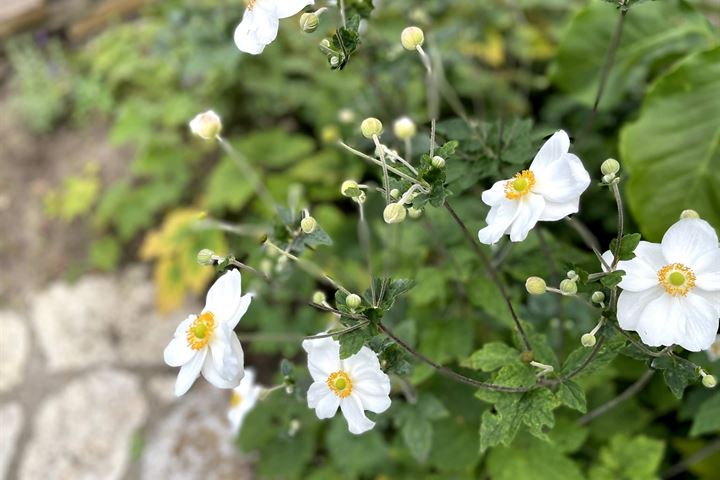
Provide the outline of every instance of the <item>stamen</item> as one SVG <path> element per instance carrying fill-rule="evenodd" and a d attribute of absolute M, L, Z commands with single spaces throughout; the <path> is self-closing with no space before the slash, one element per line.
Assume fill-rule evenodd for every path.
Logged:
<path fill-rule="evenodd" d="M 532 189 L 536 182 L 535 177 L 533 172 L 529 170 L 525 170 L 518 173 L 511 179 L 506 182 L 504 189 L 506 198 L 511 199 L 517 199 L 529 193 Z"/>
<path fill-rule="evenodd" d="M 194 350 L 199 350 L 205 347 L 209 342 L 214 332 L 215 323 L 213 313 L 208 311 L 198 316 L 188 329 L 186 335 L 188 345 Z"/>
<path fill-rule="evenodd" d="M 346 372 L 341 370 L 331 374 L 327 380 L 327 384 L 331 391 L 341 398 L 344 398 L 350 395 L 352 391 L 352 382 Z"/>
<path fill-rule="evenodd" d="M 251 11 L 253 8 L 257 0 L 246 0 L 247 5 L 246 9 Z"/>
<path fill-rule="evenodd" d="M 669 294 L 673 296 L 685 296 L 695 285 L 696 276 L 692 270 L 684 265 L 679 263 L 673 263 L 665 266 L 658 271 L 658 279 L 660 284 L 665 290 Z"/>
<path fill-rule="evenodd" d="M 233 391 L 231 399 L 231 406 L 232 408 L 237 407 L 241 403 L 243 399 L 241 395 L 237 392 Z"/>

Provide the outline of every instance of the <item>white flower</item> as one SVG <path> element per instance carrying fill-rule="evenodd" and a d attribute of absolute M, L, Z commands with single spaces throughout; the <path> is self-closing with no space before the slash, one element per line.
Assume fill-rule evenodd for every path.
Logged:
<path fill-rule="evenodd" d="M 617 269 L 626 272 L 618 286 L 623 289 L 618 299 L 618 320 L 621 328 L 638 332 L 643 342 L 650 346 L 660 346 L 679 345 L 692 352 L 709 349 L 716 339 L 720 314 L 720 251 L 717 234 L 706 221 L 699 219 L 681 219 L 667 230 L 660 244 L 641 241 L 635 251 L 636 257 L 631 260 L 618 262 Z M 606 252 L 603 256 L 609 264 L 613 261 L 612 253 Z"/>
<path fill-rule="evenodd" d="M 351 433 L 360 434 L 372 429 L 376 424 L 365 416 L 364 409 L 380 414 L 390 407 L 390 381 L 388 376 L 382 371 L 376 354 L 367 347 L 362 347 L 358 353 L 344 360 L 340 359 L 338 342 L 329 337 L 327 338 L 303 341 L 303 347 L 308 354 L 308 367 L 314 382 L 310 387 L 307 394 L 308 406 L 314 408 L 319 419 L 333 418 L 339 406 L 346 419 Z"/>
<path fill-rule="evenodd" d="M 264 50 L 265 46 L 269 44 L 276 38 L 279 27 L 279 19 L 290 17 L 296 14 L 308 5 L 314 4 L 314 0 L 247 0 L 247 6 L 242 20 L 236 29 L 234 35 L 234 40 L 237 46 L 241 51 L 255 55 L 259 54 Z"/>
<path fill-rule="evenodd" d="M 230 409 L 228 412 L 228 418 L 232 426 L 233 431 L 236 435 L 240 430 L 245 417 L 254 407 L 263 388 L 255 383 L 255 371 L 251 368 L 245 369 L 245 374 L 239 385 L 233 390 Z"/>
<path fill-rule="evenodd" d="M 175 387 L 175 395 L 180 396 L 186 393 L 201 373 L 212 384 L 219 388 L 233 388 L 239 385 L 244 373 L 244 354 L 240 343 L 233 330 L 250 305 L 251 294 L 241 295 L 241 276 L 238 270 L 232 270 L 220 277 L 212 286 L 208 292 L 205 306 L 200 315 L 191 315 L 180 324 L 176 330 L 173 338 L 164 351 L 164 359 L 168 365 L 180 368 Z"/>
<path fill-rule="evenodd" d="M 707 351 L 707 354 L 710 361 L 714 362 L 720 359 L 720 334 L 718 334 L 715 339 L 715 340 Z"/>
<path fill-rule="evenodd" d="M 590 183 L 590 178 L 581 161 L 576 155 L 568 153 L 570 142 L 568 135 L 560 129 L 543 145 L 535 157 L 528 170 L 524 170 L 510 179 L 497 182 L 482 194 L 482 201 L 491 207 L 486 219 L 488 226 L 478 232 L 479 241 L 485 244 L 494 244 L 506 233 L 510 235 L 510 240 L 515 242 L 524 240 L 538 221 L 556 221 L 578 211 L 580 195 L 586 190 Z"/>

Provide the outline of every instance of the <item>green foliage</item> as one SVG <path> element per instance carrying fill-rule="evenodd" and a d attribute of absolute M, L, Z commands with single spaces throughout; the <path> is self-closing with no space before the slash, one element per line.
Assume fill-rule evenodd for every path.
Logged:
<path fill-rule="evenodd" d="M 530 437 L 520 437 L 510 446 L 493 449 L 488 455 L 488 472 L 492 480 L 553 480 L 558 479 L 579 480 L 584 478 L 580 469 L 573 461 L 552 445 Z"/>
<path fill-rule="evenodd" d="M 473 353 L 469 358 L 462 362 L 462 366 L 486 372 L 491 372 L 499 369 L 504 366 L 519 360 L 520 352 L 504 343 L 500 342 L 491 342 L 485 344 L 481 349 Z"/>
<path fill-rule="evenodd" d="M 691 436 L 697 436 L 720 431 L 720 395 L 716 394 L 712 395 L 700 405 L 694 418 L 690 433 Z"/>
<path fill-rule="evenodd" d="M 628 437 L 621 434 L 612 438 L 608 446 L 601 449 L 600 454 L 600 463 L 591 467 L 589 479 L 594 480 L 651 480 L 657 478 L 657 471 L 663 456 L 664 442 L 645 436 Z"/>
<path fill-rule="evenodd" d="M 620 244 L 619 259 L 625 261 L 635 258 L 634 250 L 636 249 L 641 239 L 641 235 L 638 233 L 634 233 L 630 234 L 627 234 L 622 237 Z M 614 254 L 617 250 L 617 239 L 614 238 L 610 244 L 610 251 Z"/>
<path fill-rule="evenodd" d="M 678 398 L 682 398 L 684 391 L 690 383 L 698 380 L 699 376 L 694 365 L 690 364 L 682 359 L 672 357 L 665 356 L 656 358 L 652 362 L 652 367 L 656 369 L 662 370 L 664 379 L 666 384 L 672 393 Z"/>

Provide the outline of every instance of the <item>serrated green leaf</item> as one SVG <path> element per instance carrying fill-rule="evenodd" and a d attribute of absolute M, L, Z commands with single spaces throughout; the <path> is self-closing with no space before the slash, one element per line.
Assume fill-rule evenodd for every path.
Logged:
<path fill-rule="evenodd" d="M 635 258 L 634 251 L 638 245 L 641 239 L 641 235 L 638 233 L 631 233 L 623 236 L 621 240 L 620 252 L 619 256 L 621 260 L 626 261 Z M 614 254 L 617 248 L 617 239 L 613 238 L 610 244 L 610 251 Z"/>
<path fill-rule="evenodd" d="M 714 393 L 711 397 L 701 404 L 694 418 L 690 432 L 690 436 L 697 436 L 709 433 L 715 433 L 720 432 L 720 394 Z"/>
<path fill-rule="evenodd" d="M 579 466 L 551 444 L 526 436 L 520 436 L 511 446 L 495 448 L 488 454 L 487 463 L 487 469 L 491 480 L 580 480 L 584 478 Z"/>
<path fill-rule="evenodd" d="M 658 369 L 663 371 L 663 377 L 667 386 L 673 394 L 678 398 L 682 398 L 685 388 L 692 382 L 697 380 L 699 376 L 693 366 L 674 357 L 666 356 L 654 358 L 651 364 L 652 368 Z"/>
<path fill-rule="evenodd" d="M 558 397 L 562 404 L 568 407 L 581 412 L 582 413 L 586 413 L 587 409 L 587 405 L 585 393 L 579 385 L 571 380 L 567 380 L 561 384 L 558 391 Z"/>
<path fill-rule="evenodd" d="M 616 435 L 611 440 L 608 446 L 602 448 L 600 452 L 600 463 L 590 469 L 590 480 L 652 480 L 657 478 L 657 471 L 663 456 L 664 445 L 662 441 L 641 435 L 632 438 L 625 435 Z"/>
<path fill-rule="evenodd" d="M 460 364 L 465 367 L 489 372 L 497 370 L 510 363 L 515 362 L 519 362 L 519 351 L 501 342 L 491 342 L 484 345 L 483 348 L 475 352 Z"/>

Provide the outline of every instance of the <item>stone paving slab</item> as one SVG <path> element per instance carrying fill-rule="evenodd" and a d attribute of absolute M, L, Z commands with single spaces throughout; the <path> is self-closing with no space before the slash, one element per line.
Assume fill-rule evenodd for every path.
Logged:
<path fill-rule="evenodd" d="M 8 391 L 15 386 L 21 381 L 26 358 L 28 353 L 29 345 L 28 331 L 24 319 L 12 311 L 0 311 L 0 393 Z"/>
<path fill-rule="evenodd" d="M 7 479 L 7 471 L 9 467 L 16 450 L 16 443 L 20 434 L 24 422 L 22 407 L 17 403 L 5 405 L 0 405 L 0 444 L 3 448 L 0 448 L 0 479 Z"/>

